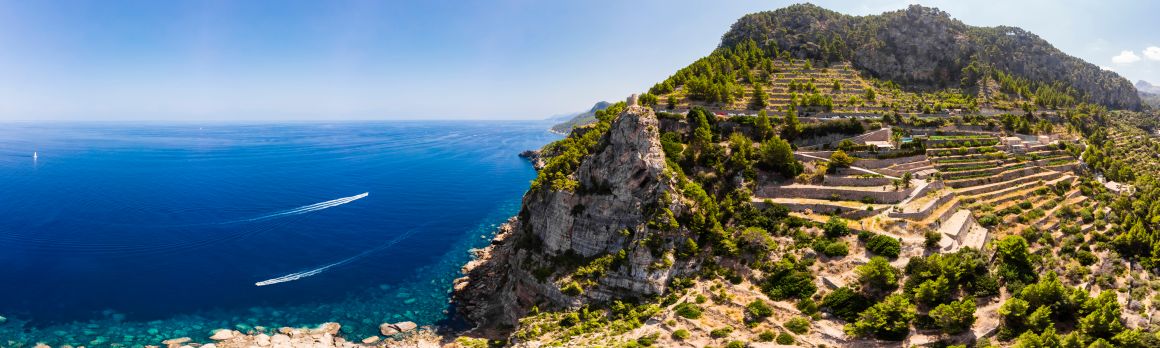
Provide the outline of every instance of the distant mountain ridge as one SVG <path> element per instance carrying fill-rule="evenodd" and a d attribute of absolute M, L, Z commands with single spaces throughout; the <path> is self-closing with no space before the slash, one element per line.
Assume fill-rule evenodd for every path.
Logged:
<path fill-rule="evenodd" d="M 580 126 L 592 123 L 596 120 L 595 115 L 596 111 L 603 110 L 609 107 L 612 104 L 604 100 L 596 103 L 587 111 L 580 113 L 574 114 L 570 117 L 558 118 L 550 118 L 550 120 L 567 120 L 551 127 L 551 131 L 559 133 L 568 133 L 574 126 Z"/>
<path fill-rule="evenodd" d="M 1143 103 L 1155 109 L 1160 109 L 1160 86 L 1155 86 L 1144 80 L 1138 80 L 1135 86 Z"/>
<path fill-rule="evenodd" d="M 1135 85 L 1136 89 L 1140 92 L 1145 93 L 1156 94 L 1160 94 L 1160 86 L 1153 85 L 1146 81 L 1142 80 L 1138 80 Z"/>
<path fill-rule="evenodd" d="M 809 4 L 799 4 L 777 10 L 750 14 L 739 19 L 723 37 L 721 47 L 729 47 L 753 40 L 764 46 L 772 46 L 791 53 L 794 58 L 833 61 L 850 61 L 856 69 L 867 71 L 876 77 L 914 86 L 957 87 L 960 83 L 977 77 L 979 68 L 992 68 L 1042 86 L 1071 91 L 1078 98 L 1113 108 L 1140 109 L 1141 102 L 1131 82 L 1115 73 L 1064 53 L 1036 35 L 1015 27 L 977 27 L 966 25 L 937 9 L 914 5 L 906 9 L 877 15 L 861 16 L 846 15 Z"/>

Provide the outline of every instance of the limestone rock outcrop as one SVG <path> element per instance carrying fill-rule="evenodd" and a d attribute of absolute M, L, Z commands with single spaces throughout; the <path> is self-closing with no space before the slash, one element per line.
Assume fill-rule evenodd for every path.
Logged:
<path fill-rule="evenodd" d="M 657 261 L 670 255 L 658 254 L 639 241 L 661 232 L 648 227 L 648 223 L 660 209 L 678 212 L 684 209 L 670 174 L 666 172 L 665 156 L 659 138 L 660 125 L 653 110 L 638 106 L 629 106 L 615 119 L 597 147 L 580 164 L 570 177 L 580 183 L 575 191 L 531 190 L 525 196 L 520 214 L 502 227 L 490 247 L 478 252 L 478 258 L 464 267 L 466 276 L 457 280 L 453 297 L 458 309 L 482 329 L 514 324 L 531 306 L 543 303 L 564 307 L 577 306 L 590 301 L 603 301 L 619 297 L 662 293 L 674 272 L 672 267 L 654 267 Z M 551 261 L 561 257 L 585 260 L 623 252 L 624 258 L 619 268 L 610 270 L 579 296 L 564 295 L 554 280 L 560 273 L 547 277 L 533 275 L 530 270 L 551 267 Z"/>

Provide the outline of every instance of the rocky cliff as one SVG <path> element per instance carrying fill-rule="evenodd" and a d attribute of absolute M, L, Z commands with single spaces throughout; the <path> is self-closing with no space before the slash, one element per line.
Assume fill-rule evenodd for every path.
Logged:
<path fill-rule="evenodd" d="M 541 189 L 529 191 L 525 196 L 520 214 L 506 224 L 490 246 L 479 252 L 481 257 L 464 267 L 467 276 L 456 281 L 454 298 L 463 314 L 483 328 L 509 328 L 532 307 L 573 307 L 589 302 L 662 293 L 668 280 L 674 273 L 670 256 L 654 247 L 664 240 L 664 232 L 649 226 L 649 222 L 659 216 L 671 218 L 671 212 L 685 209 L 676 196 L 675 182 L 666 171 L 666 164 L 658 133 L 659 125 L 653 110 L 631 105 L 615 119 L 594 152 L 583 160 L 571 177 L 581 183 L 575 191 Z M 575 272 L 578 266 L 590 266 L 598 259 L 613 260 L 594 276 L 591 271 Z M 569 295 L 560 289 L 568 280 L 581 282 L 585 288 L 582 293 Z"/>

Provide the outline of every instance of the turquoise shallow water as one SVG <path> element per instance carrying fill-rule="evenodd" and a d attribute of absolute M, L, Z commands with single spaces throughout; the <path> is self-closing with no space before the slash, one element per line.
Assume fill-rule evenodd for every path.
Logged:
<path fill-rule="evenodd" d="M 0 314 L 9 319 L 0 326 L 0 346 L 30 346 L 35 343 L 135 347 L 185 336 L 204 341 L 215 328 L 232 328 L 247 332 L 255 327 L 310 326 L 329 321 L 341 322 L 348 338 L 375 335 L 379 322 L 409 320 L 425 325 L 453 325 L 447 294 L 471 247 L 485 246 L 497 225 L 516 213 L 534 169 L 515 154 L 556 140 L 543 123 L 497 122 L 390 122 L 274 125 L 118 124 L 0 124 L 0 212 L 0 282 Z M 260 287 L 254 283 L 273 279 L 287 280 Z"/>

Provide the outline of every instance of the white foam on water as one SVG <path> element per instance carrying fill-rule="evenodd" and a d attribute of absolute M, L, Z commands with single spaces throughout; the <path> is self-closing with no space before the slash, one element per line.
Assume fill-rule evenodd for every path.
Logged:
<path fill-rule="evenodd" d="M 262 221 L 284 216 L 302 214 L 321 210 L 345 204 L 367 197 L 370 192 L 365 192 L 360 194 L 308 205 L 292 209 L 278 212 L 253 218 L 247 219 L 224 222 L 221 224 Z"/>
<path fill-rule="evenodd" d="M 288 274 L 282 276 L 261 281 L 255 283 L 256 286 L 264 286 L 293 281 L 312 276 L 322 273 L 331 268 L 349 263 L 375 252 L 381 251 L 386 249 L 413 235 L 419 228 L 410 230 L 387 242 L 374 248 L 366 250 L 353 256 L 336 262 L 312 269 Z"/>

